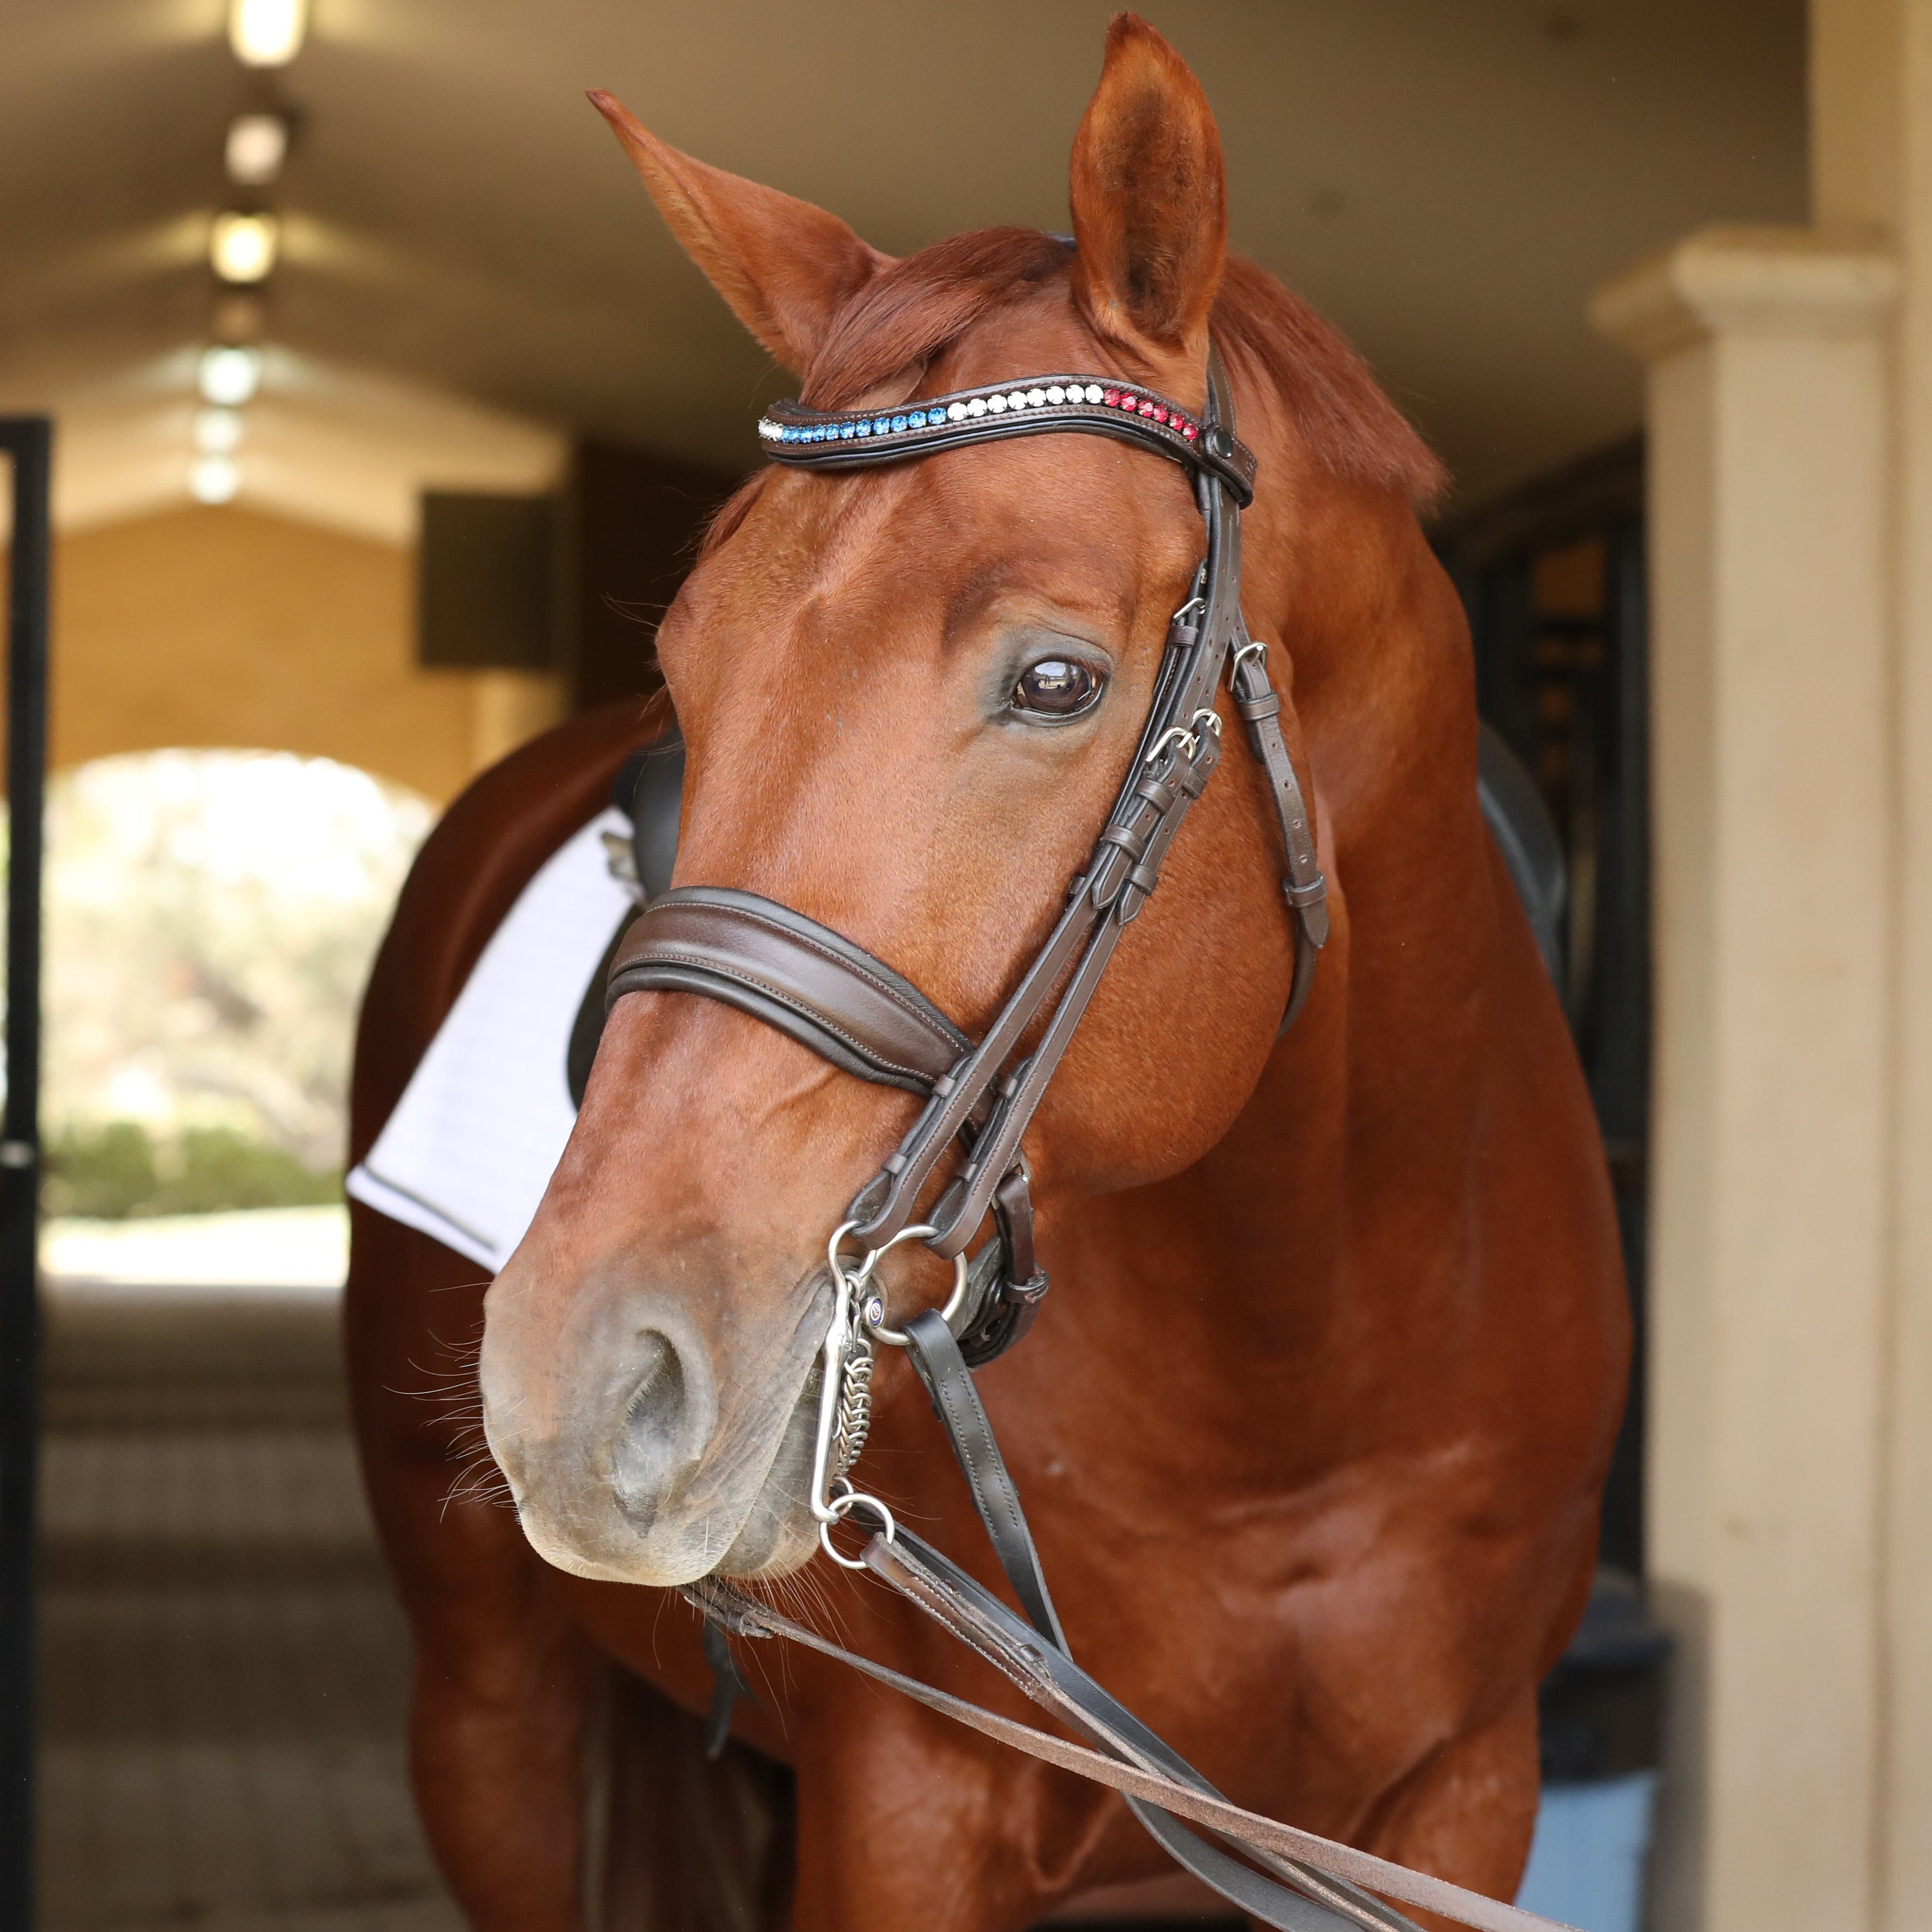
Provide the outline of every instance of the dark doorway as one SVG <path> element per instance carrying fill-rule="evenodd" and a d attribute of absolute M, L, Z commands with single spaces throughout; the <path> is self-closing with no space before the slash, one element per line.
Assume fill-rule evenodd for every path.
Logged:
<path fill-rule="evenodd" d="M 1643 1566 L 1642 1469 L 1646 1210 L 1650 1024 L 1646 635 L 1642 446 L 1635 441 L 1616 446 L 1538 480 L 1443 528 L 1436 542 L 1468 612 L 1475 656 L 1479 709 L 1533 773 L 1558 824 L 1568 863 L 1570 894 L 1562 991 L 1602 1128 L 1621 1228 L 1636 1341 L 1630 1394 L 1604 1504 L 1602 1561 L 1640 1576 Z"/>
<path fill-rule="evenodd" d="M 0 1932 L 31 1932 L 34 1916 L 34 1564 L 38 1414 L 38 1206 L 39 1181 L 38 1105 L 42 817 L 46 739 L 51 425 L 46 417 L 0 418 L 0 449 L 11 467 L 11 530 L 8 552 L 7 790 L 9 810 L 6 950 L 5 1102 L 0 1132 Z"/>

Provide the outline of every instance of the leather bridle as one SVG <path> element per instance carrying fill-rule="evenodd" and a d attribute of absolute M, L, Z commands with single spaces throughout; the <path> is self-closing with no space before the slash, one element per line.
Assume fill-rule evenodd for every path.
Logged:
<path fill-rule="evenodd" d="M 684 1591 L 706 1619 L 706 1650 L 715 1670 L 712 1754 L 722 1750 L 735 1698 L 748 1694 L 726 1637 L 784 1637 L 842 1661 L 983 1733 L 1121 1792 L 1144 1826 L 1178 1862 L 1258 1920 L 1288 1932 L 1418 1932 L 1367 1887 L 1497 1932 L 1548 1932 L 1549 1921 L 1232 1805 L 1072 1660 L 1018 1498 L 971 1377 L 1029 1328 L 1047 1285 L 1035 1259 L 1024 1136 L 1124 930 L 1151 896 L 1180 824 L 1220 762 L 1221 723 L 1215 699 L 1224 672 L 1276 804 L 1294 955 L 1283 1030 L 1306 1003 L 1328 929 L 1325 888 L 1301 787 L 1278 724 L 1281 704 L 1240 612 L 1240 510 L 1252 500 L 1256 462 L 1234 435 L 1232 394 L 1218 354 L 1209 351 L 1208 408 L 1198 422 L 1156 393 L 1108 378 L 1053 375 L 866 412 L 777 404 L 759 426 L 770 455 L 788 466 L 830 470 L 878 466 L 1013 436 L 1072 431 L 1109 435 L 1186 466 L 1206 530 L 1206 556 L 1170 627 L 1151 704 L 1117 800 L 1051 933 L 976 1043 L 904 978 L 848 938 L 776 902 L 731 888 L 678 886 L 656 898 L 622 939 L 610 968 L 607 1004 L 642 989 L 698 993 L 769 1023 L 854 1076 L 924 1094 L 926 1105 L 827 1244 L 835 1305 L 824 1344 L 811 1504 L 827 1555 L 889 1582 L 1098 1749 L 1068 1743 L 856 1655 L 713 1575 Z M 931 1396 L 1023 1618 L 848 1480 L 867 1433 L 874 1341 L 904 1346 Z M 891 1328 L 872 1274 L 890 1246 L 916 1238 L 955 1266 L 948 1304 Z M 879 1524 L 857 1560 L 839 1552 L 830 1532 L 855 1511 Z M 957 1145 L 961 1162 L 922 1220 L 914 1216 L 940 1162 Z M 990 1211 L 997 1236 L 969 1263 L 967 1247 Z M 1182 1822 L 1186 1818 L 1240 1852 L 1244 1864 Z M 1020 1044 L 1043 1012 L 1046 1025 L 1030 1052 Z"/>
<path fill-rule="evenodd" d="M 956 1172 L 917 1224 L 933 1253 L 956 1262 L 991 1210 L 998 1241 L 972 1270 L 956 1326 L 968 1363 L 981 1366 L 1024 1334 L 1047 1285 L 1034 1260 L 1024 1135 L 1124 932 L 1156 886 L 1162 862 L 1189 806 L 1203 791 L 1221 755 L 1215 692 L 1229 663 L 1234 703 L 1270 783 L 1283 842 L 1295 962 L 1284 1027 L 1305 1004 L 1327 931 L 1326 891 L 1300 784 L 1279 726 L 1280 700 L 1240 614 L 1240 508 L 1252 500 L 1256 462 L 1233 434 L 1232 398 L 1217 354 L 1209 359 L 1209 405 L 1199 423 L 1156 392 L 1111 380 L 1057 375 L 875 411 L 816 411 L 782 403 L 760 424 L 770 454 L 788 466 L 826 470 L 874 466 L 1013 436 L 1076 432 L 1110 435 L 1184 464 L 1193 476 L 1208 545 L 1190 596 L 1171 620 L 1165 652 L 1137 748 L 1114 805 L 1052 932 L 979 1042 L 971 1042 L 918 988 L 848 939 L 790 908 L 752 894 L 715 887 L 680 887 L 661 896 L 631 927 L 613 960 L 608 1000 L 646 988 L 699 993 L 765 1020 L 855 1076 L 925 1094 L 928 1103 L 879 1173 L 851 1203 L 841 1234 L 873 1256 L 907 1236 L 934 1169 L 956 1144 L 966 1150 Z M 1021 1058 L 1020 1042 L 1052 1001 L 1038 1045 Z"/>

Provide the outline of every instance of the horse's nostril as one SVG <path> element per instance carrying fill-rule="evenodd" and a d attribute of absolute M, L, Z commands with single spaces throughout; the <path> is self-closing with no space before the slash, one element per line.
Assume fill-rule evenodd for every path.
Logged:
<path fill-rule="evenodd" d="M 685 1372 L 676 1350 L 668 1336 L 653 1330 L 642 1337 L 642 1359 L 634 1390 L 626 1408 L 615 1459 L 614 1480 L 616 1492 L 628 1514 L 646 1520 L 654 1516 L 678 1472 L 694 1460 L 696 1447 L 688 1441 L 690 1408 Z"/>

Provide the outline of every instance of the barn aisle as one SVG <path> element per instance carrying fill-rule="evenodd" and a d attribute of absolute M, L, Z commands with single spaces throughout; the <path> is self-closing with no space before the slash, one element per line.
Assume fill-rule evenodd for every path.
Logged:
<path fill-rule="evenodd" d="M 407 1633 L 382 1568 L 359 1485 L 346 1413 L 338 1329 L 341 1240 L 312 1209 L 124 1225 L 57 1224 L 44 1251 L 54 1267 L 88 1264 L 122 1280 L 54 1275 L 46 1283 L 47 1340 L 42 1489 L 40 1932 L 464 1932 L 421 1836 L 407 1790 L 404 1742 L 409 1663 Z M 1229 1924 L 1216 1901 L 1178 1874 L 1154 1888 L 1096 1894 L 1054 1922 L 1163 1932 Z M 272 1258 L 309 1286 L 241 1286 Z M 172 1282 L 140 1286 L 124 1277 L 136 1266 Z"/>
<path fill-rule="evenodd" d="M 460 1921 L 435 1875 L 408 1798 L 404 1759 L 407 1637 L 382 1576 L 358 1486 L 340 1394 L 334 1294 L 313 1289 L 143 1288 L 67 1281 L 52 1286 L 43 1488 L 41 1932 L 133 1932 L 191 1924 L 205 1932 L 460 1932 Z"/>

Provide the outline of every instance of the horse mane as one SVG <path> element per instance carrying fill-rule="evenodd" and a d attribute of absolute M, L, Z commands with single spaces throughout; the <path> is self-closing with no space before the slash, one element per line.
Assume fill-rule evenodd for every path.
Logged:
<path fill-rule="evenodd" d="M 1212 331 L 1230 362 L 1248 361 L 1274 382 L 1315 461 L 1340 479 L 1402 494 L 1420 512 L 1433 508 L 1448 488 L 1449 474 L 1442 463 L 1381 387 L 1366 364 L 1341 334 L 1286 286 L 1251 260 L 1230 253 L 1212 316 Z"/>
<path fill-rule="evenodd" d="M 1342 336 L 1296 295 L 1250 260 L 1230 254 L 1210 325 L 1225 356 L 1274 383 L 1315 462 L 1341 480 L 1401 494 L 1420 510 L 1432 507 L 1448 484 L 1445 470 Z M 803 398 L 814 408 L 844 407 L 894 377 L 919 370 L 987 313 L 1070 271 L 1071 256 L 1059 238 L 1028 228 L 999 227 L 964 232 L 896 261 L 866 284 L 838 314 L 805 377 Z M 762 470 L 721 508 L 706 533 L 700 554 L 706 554 L 738 527 L 767 472 Z"/>

